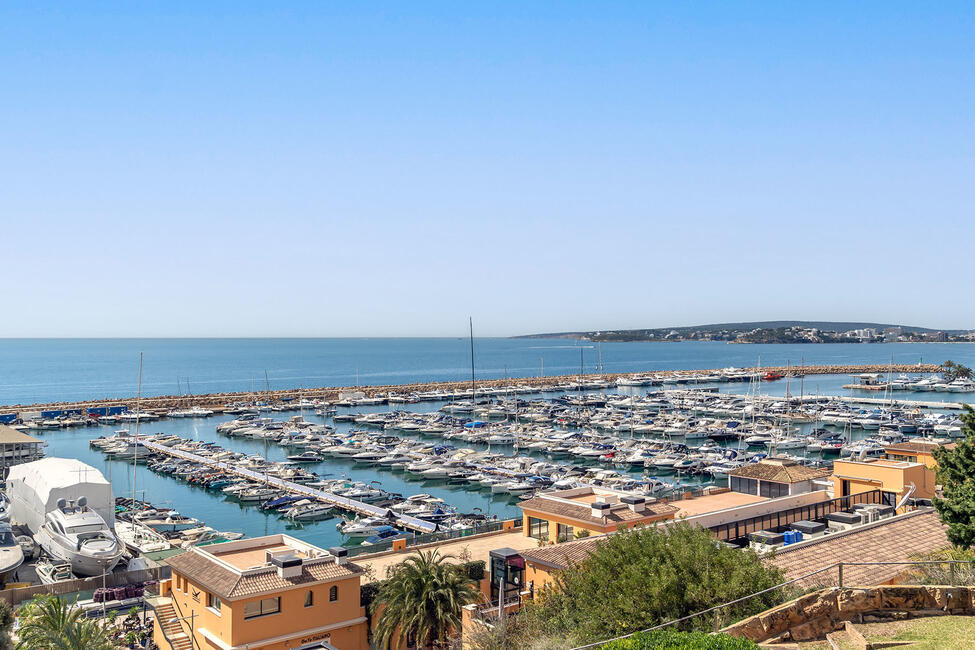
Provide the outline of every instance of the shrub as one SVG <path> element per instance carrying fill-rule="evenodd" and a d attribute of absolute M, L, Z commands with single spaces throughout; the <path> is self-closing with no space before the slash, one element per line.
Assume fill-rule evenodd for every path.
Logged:
<path fill-rule="evenodd" d="M 480 581 L 484 578 L 485 562 L 480 560 L 466 562 L 460 566 L 467 576 L 476 581 Z"/>
<path fill-rule="evenodd" d="M 541 630 L 548 634 L 573 634 L 587 641 L 597 641 L 637 631 L 692 614 L 774 587 L 782 581 L 781 571 L 764 563 L 754 551 L 735 549 L 716 543 L 707 530 L 681 521 L 670 525 L 649 527 L 620 532 L 605 538 L 585 561 L 556 573 L 553 582 L 539 590 L 539 598 L 526 609 L 526 615 L 536 619 Z M 681 630 L 709 630 L 764 610 L 781 602 L 785 595 L 778 589 L 722 609 L 717 613 L 693 618 L 681 624 Z"/>

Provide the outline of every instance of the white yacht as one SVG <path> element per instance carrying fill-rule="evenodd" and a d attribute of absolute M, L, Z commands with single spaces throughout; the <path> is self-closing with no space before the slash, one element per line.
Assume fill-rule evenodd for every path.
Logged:
<path fill-rule="evenodd" d="M 36 541 L 55 561 L 69 563 L 75 574 L 89 576 L 99 575 L 114 568 L 123 554 L 124 547 L 102 517 L 88 506 L 87 497 L 81 496 L 71 502 L 62 498 L 57 503 L 57 508 L 46 515 L 45 522 L 34 535 Z"/>
<path fill-rule="evenodd" d="M 305 499 L 294 504 L 286 513 L 286 517 L 296 521 L 315 521 L 332 517 L 332 507 L 326 503 Z"/>
<path fill-rule="evenodd" d="M 115 527 L 118 538 L 130 549 L 144 554 L 150 552 L 168 550 L 172 546 L 165 537 L 151 528 L 142 524 L 118 520 Z"/>
<path fill-rule="evenodd" d="M 5 582 L 8 575 L 19 567 L 24 562 L 24 555 L 22 547 L 15 537 L 10 524 L 6 522 L 0 522 L 0 583 Z"/>

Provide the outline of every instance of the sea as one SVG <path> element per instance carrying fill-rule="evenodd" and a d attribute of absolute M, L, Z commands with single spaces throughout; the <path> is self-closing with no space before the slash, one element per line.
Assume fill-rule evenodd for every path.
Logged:
<path fill-rule="evenodd" d="M 154 395 L 333 386 L 376 385 L 469 379 L 471 375 L 471 341 L 464 338 L 354 339 L 0 339 L 0 405 L 134 396 L 139 388 L 139 357 L 142 353 L 142 395 Z M 649 342 L 594 343 L 564 339 L 474 338 L 474 371 L 477 379 L 605 372 L 635 372 L 653 370 L 813 364 L 898 364 L 956 362 L 975 367 L 975 344 L 855 344 L 749 345 L 708 342 L 653 343 Z M 299 525 L 178 479 L 120 461 L 110 461 L 88 445 L 91 438 L 113 434 L 112 426 L 54 430 L 36 434 L 46 442 L 48 456 L 74 457 L 97 468 L 112 482 L 116 495 L 133 496 L 176 509 L 219 530 L 243 532 L 247 537 L 285 532 L 325 548 L 348 542 L 336 530 L 337 519 Z M 385 489 L 405 496 L 425 492 L 442 498 L 461 512 L 481 512 L 493 519 L 520 516 L 516 500 L 438 481 L 420 481 L 399 473 L 332 458 L 310 468 L 322 475 L 379 484 Z M 262 441 L 225 437 L 214 428 L 231 416 L 217 417 L 163 420 L 143 425 L 142 433 L 173 433 L 194 439 L 215 441 L 229 449 L 266 455 L 280 461 L 290 452 Z M 808 376 L 800 387 L 792 383 L 790 393 L 850 394 L 842 389 L 849 376 Z M 897 394 L 897 398 L 975 402 L 975 395 L 927 393 Z M 785 395 L 785 381 L 762 383 L 763 394 Z M 432 402 L 394 407 L 429 412 L 443 404 Z M 720 384 L 721 391 L 745 391 L 746 384 Z M 392 406 L 356 407 L 355 412 L 385 411 Z M 693 483 L 695 479 L 661 475 L 664 480 Z M 328 421 L 342 433 L 351 425 Z M 516 454 L 510 446 L 496 451 Z"/>

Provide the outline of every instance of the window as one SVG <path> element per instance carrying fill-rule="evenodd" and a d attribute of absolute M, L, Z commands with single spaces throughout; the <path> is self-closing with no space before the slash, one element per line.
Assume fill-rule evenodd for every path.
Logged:
<path fill-rule="evenodd" d="M 244 618 L 247 619 L 263 616 L 276 613 L 280 611 L 280 597 L 275 597 L 245 603 L 244 608 Z"/>
<path fill-rule="evenodd" d="M 742 493 L 754 495 L 758 495 L 758 480 L 733 476 L 730 479 L 730 487 L 732 491 Z"/>
<path fill-rule="evenodd" d="M 529 536 L 537 539 L 548 540 L 549 536 L 548 526 L 548 522 L 549 521 L 533 517 L 529 517 Z"/>
<path fill-rule="evenodd" d="M 338 597 L 338 590 L 337 586 L 332 585 L 329 589 L 329 602 L 333 602 L 337 601 Z"/>
<path fill-rule="evenodd" d="M 221 602 L 219 598 L 213 594 L 207 593 L 207 607 L 213 610 L 219 614 L 221 610 Z"/>
<path fill-rule="evenodd" d="M 777 498 L 783 496 L 788 496 L 789 490 L 789 485 L 781 483 L 765 481 L 761 481 L 759 495 L 763 497 L 772 498 Z"/>
<path fill-rule="evenodd" d="M 306 594 L 304 605 L 305 607 L 309 607 L 313 606 L 314 602 L 314 595 L 312 590 L 309 590 Z"/>
<path fill-rule="evenodd" d="M 557 541 L 560 542 L 569 541 L 573 539 L 574 533 L 574 527 L 561 524 L 557 524 Z"/>

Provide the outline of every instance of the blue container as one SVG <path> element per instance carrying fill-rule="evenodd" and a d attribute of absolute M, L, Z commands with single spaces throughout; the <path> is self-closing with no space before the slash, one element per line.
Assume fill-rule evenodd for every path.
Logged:
<path fill-rule="evenodd" d="M 801 542 L 803 539 L 803 535 L 802 531 L 801 531 L 795 530 L 797 531 L 793 531 L 794 535 L 794 542 L 799 543 L 797 542 Z"/>

